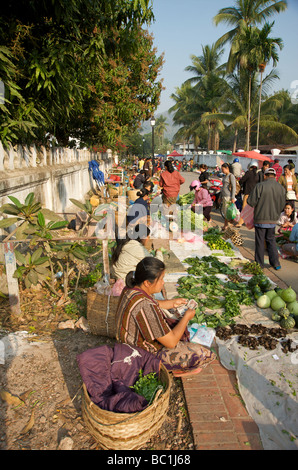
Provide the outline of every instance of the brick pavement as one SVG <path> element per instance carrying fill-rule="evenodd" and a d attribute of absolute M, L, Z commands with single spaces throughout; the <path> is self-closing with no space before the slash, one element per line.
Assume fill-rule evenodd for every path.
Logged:
<path fill-rule="evenodd" d="M 249 416 L 237 389 L 237 383 L 236 376 L 234 371 L 229 371 L 222 366 L 217 359 L 209 365 L 199 374 L 195 376 L 181 379 L 183 386 L 190 422 L 192 427 L 195 450 L 262 450 L 262 446 L 258 428 L 253 419 Z"/>
<path fill-rule="evenodd" d="M 254 421 L 249 415 L 237 388 L 236 372 L 225 369 L 220 363 L 217 358 L 201 372 L 197 376 L 179 379 L 182 383 L 191 426 L 193 435 L 195 450 L 263 450 L 258 428 Z M 176 285 L 169 283 L 165 286 L 167 298 L 172 298 L 177 294 Z M 155 249 L 159 246 L 158 241 L 154 240 Z M 169 248 L 168 244 L 162 241 L 163 246 Z M 248 253 L 242 253 L 248 258 Z M 183 265 L 180 271 L 184 270 Z"/>

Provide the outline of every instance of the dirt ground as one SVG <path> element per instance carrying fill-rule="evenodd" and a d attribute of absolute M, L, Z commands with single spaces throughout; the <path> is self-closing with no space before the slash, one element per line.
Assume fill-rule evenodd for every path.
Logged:
<path fill-rule="evenodd" d="M 104 344 L 114 344 L 112 339 L 93 335 L 78 328 L 59 330 L 56 322 L 52 321 L 52 331 L 46 331 L 35 326 L 33 334 L 32 327 L 23 318 L 22 323 L 5 328 L 0 328 L 0 351 L 2 359 L 0 363 L 0 450 L 101 450 L 100 446 L 88 431 L 81 414 L 82 381 L 77 364 L 77 355 L 86 350 Z M 173 379 L 172 384 L 169 410 L 161 430 L 145 445 L 144 450 L 193 450 L 193 439 L 180 379 Z M 35 324 L 45 325 L 46 321 L 45 317 L 40 317 L 40 322 L 35 318 Z M 5 310 L 2 305 L 2 317 Z M 49 309 L 48 318 L 51 314 Z"/>

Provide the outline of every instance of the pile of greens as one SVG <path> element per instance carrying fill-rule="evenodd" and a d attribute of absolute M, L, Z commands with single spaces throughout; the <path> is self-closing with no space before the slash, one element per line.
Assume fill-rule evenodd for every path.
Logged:
<path fill-rule="evenodd" d="M 159 379 L 156 373 L 152 372 L 144 376 L 141 368 L 139 371 L 139 378 L 131 388 L 138 394 L 142 396 L 150 403 L 152 402 L 156 393 L 160 388 L 164 389 L 163 385 Z"/>
<path fill-rule="evenodd" d="M 177 290 L 180 296 L 189 299 L 195 299 L 199 304 L 194 318 L 189 323 L 205 323 L 209 327 L 215 328 L 219 326 L 225 326 L 235 323 L 233 319 L 241 314 L 240 305 L 253 305 L 254 299 L 251 290 L 245 281 L 241 282 L 235 282 L 231 281 L 225 282 L 216 277 L 215 274 L 235 275 L 236 271 L 212 256 L 204 257 L 200 258 L 188 258 L 184 261 L 191 266 L 186 270 L 190 276 L 181 277 L 178 281 L 178 286 Z M 206 310 L 215 310 L 214 314 L 207 313 Z"/>
<path fill-rule="evenodd" d="M 192 191 L 188 193 L 183 195 L 180 195 L 178 200 L 178 204 L 181 205 L 187 205 L 192 204 L 193 200 L 194 200 L 194 196 L 195 196 L 193 191 Z"/>
<path fill-rule="evenodd" d="M 222 236 L 221 232 L 216 228 L 209 228 L 205 234 L 204 235 L 204 241 L 207 241 L 207 246 L 212 250 L 219 250 L 223 251 L 226 256 L 234 256 L 234 251 L 232 245 L 228 242 L 223 239 Z"/>

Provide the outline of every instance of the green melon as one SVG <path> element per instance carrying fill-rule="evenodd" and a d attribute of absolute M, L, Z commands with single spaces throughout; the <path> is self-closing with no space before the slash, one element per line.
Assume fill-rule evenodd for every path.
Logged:
<path fill-rule="evenodd" d="M 289 316 L 290 317 L 284 318 L 282 319 L 280 323 L 282 327 L 286 329 L 290 329 L 295 327 L 295 319 L 293 317 Z"/>
<path fill-rule="evenodd" d="M 280 295 L 276 295 L 271 301 L 271 307 L 274 311 L 278 311 L 282 308 L 286 307 L 286 304 L 281 297 L 278 296 Z"/>

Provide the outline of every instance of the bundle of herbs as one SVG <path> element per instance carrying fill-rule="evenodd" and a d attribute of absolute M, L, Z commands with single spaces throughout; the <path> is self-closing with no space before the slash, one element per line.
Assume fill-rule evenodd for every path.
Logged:
<path fill-rule="evenodd" d="M 164 390 L 164 386 L 158 377 L 156 373 L 152 372 L 144 376 L 142 368 L 139 371 L 139 378 L 131 388 L 138 394 L 142 396 L 147 400 L 148 404 L 152 403 L 153 400 L 157 391 L 160 389 Z"/>
<path fill-rule="evenodd" d="M 216 259 L 212 256 L 207 256 L 200 258 L 188 258 L 184 261 L 191 266 L 187 269 L 189 276 L 184 276 L 178 280 L 178 291 L 179 295 L 185 298 L 195 300 L 199 303 L 195 316 L 191 321 L 199 324 L 204 323 L 209 327 L 217 328 L 216 327 L 229 325 L 234 323 L 234 318 L 241 315 L 240 305 L 251 305 L 254 301 L 250 290 L 246 282 L 237 277 L 237 271 Z M 225 282 L 218 278 L 215 274 L 224 274 L 230 276 L 234 281 Z"/>

